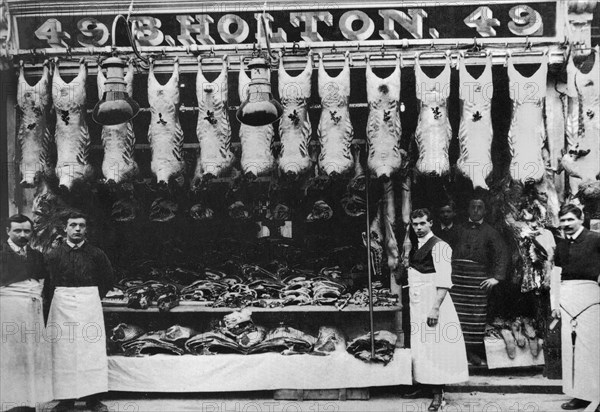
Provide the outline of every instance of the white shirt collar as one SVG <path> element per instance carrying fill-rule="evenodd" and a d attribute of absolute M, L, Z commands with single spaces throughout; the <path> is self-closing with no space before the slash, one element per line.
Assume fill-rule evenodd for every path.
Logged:
<path fill-rule="evenodd" d="M 572 235 L 567 235 L 567 238 L 571 237 L 573 239 L 577 239 L 582 232 L 584 228 L 582 225 L 579 230 Z"/>
<path fill-rule="evenodd" d="M 441 229 L 443 230 L 447 229 L 451 229 L 453 226 L 453 222 L 452 222 L 448 225 L 444 225 L 443 223 L 439 224 L 441 225 Z"/>
<path fill-rule="evenodd" d="M 22 247 L 22 248 L 17 245 L 9 238 L 8 239 L 8 243 L 11 248 L 15 253 L 20 254 L 21 254 L 21 251 L 24 251 L 26 254 L 26 246 Z"/>
<path fill-rule="evenodd" d="M 476 223 L 480 225 L 482 224 L 484 220 L 483 218 L 477 221 L 473 221 L 473 220 L 469 218 L 469 222 L 474 223 Z"/>
<path fill-rule="evenodd" d="M 70 248 L 71 247 L 73 249 L 78 249 L 82 247 L 85 242 L 85 240 L 77 244 L 73 243 L 67 239 L 66 242 Z"/>
<path fill-rule="evenodd" d="M 430 231 L 428 234 L 421 238 L 418 238 L 418 246 L 419 248 L 424 245 L 427 241 L 433 237 L 433 232 Z"/>

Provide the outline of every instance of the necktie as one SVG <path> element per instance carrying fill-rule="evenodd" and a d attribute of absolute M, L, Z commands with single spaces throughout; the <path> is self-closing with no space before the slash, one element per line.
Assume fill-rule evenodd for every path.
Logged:
<path fill-rule="evenodd" d="M 572 243 L 576 240 L 571 236 L 568 236 L 567 238 L 570 243 Z"/>
<path fill-rule="evenodd" d="M 18 254 L 21 256 L 26 257 L 26 251 L 25 247 L 21 248 L 20 247 Z"/>

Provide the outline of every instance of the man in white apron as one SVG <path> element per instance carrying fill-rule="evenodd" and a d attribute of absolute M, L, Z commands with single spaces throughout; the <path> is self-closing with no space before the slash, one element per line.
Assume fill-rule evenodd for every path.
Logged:
<path fill-rule="evenodd" d="M 32 221 L 24 215 L 12 215 L 7 222 L 8 240 L 2 243 L 0 259 L 0 323 L 1 327 L 0 354 L 0 410 L 11 410 L 17 408 L 21 411 L 29 410 L 34 412 L 36 405 L 52 401 L 51 350 L 49 342 L 45 339 L 41 292 L 43 284 L 39 281 L 45 277 L 46 273 L 42 254 L 29 246 L 29 241 L 32 235 Z"/>
<path fill-rule="evenodd" d="M 51 302 L 47 330 L 52 342 L 54 398 L 62 401 L 53 410 L 58 411 L 74 410 L 74 399 L 85 398 L 87 407 L 93 411 L 108 411 L 107 407 L 100 402 L 99 394 L 108 391 L 108 375 L 105 330 L 101 299 L 113 285 L 113 272 L 110 262 L 104 252 L 86 241 L 87 220 L 85 215 L 74 212 L 68 216 L 65 230 L 68 240 L 47 254 L 48 278 L 44 289 L 46 298 Z"/>
<path fill-rule="evenodd" d="M 433 392 L 433 399 L 427 411 L 438 411 L 444 405 L 443 385 L 468 381 L 468 369 L 466 349 L 458 317 L 448 290 L 452 287 L 451 276 L 452 250 L 448 244 L 433 234 L 431 212 L 427 209 L 416 209 L 411 214 L 411 225 L 417 237 L 418 244 L 414 245 L 409 255 L 408 281 L 409 285 L 411 333 L 411 349 L 414 381 L 430 386 Z"/>
<path fill-rule="evenodd" d="M 582 409 L 587 406 L 589 410 L 600 410 L 600 352 L 598 348 L 600 340 L 600 235 L 583 227 L 583 211 L 573 204 L 566 204 L 559 211 L 560 226 L 564 234 L 564 238 L 558 239 L 555 257 L 555 266 L 561 269 L 559 279 L 554 275 L 552 287 L 552 302 L 553 316 L 562 319 L 561 344 L 563 392 L 574 399 L 561 405 L 562 409 L 569 410 Z"/>

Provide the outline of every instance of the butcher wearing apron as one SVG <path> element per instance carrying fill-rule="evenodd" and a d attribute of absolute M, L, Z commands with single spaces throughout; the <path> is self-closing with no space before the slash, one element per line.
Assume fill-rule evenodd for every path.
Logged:
<path fill-rule="evenodd" d="M 428 410 L 437 411 L 443 404 L 443 385 L 468 381 L 468 368 L 465 345 L 458 317 L 451 298 L 447 291 L 452 287 L 451 276 L 451 262 L 452 250 L 448 244 L 431 233 L 431 222 L 428 209 L 417 209 L 411 214 L 412 226 L 418 238 L 418 243 L 412 250 L 409 257 L 408 279 L 410 302 L 411 334 L 411 349 L 414 380 L 420 384 L 433 385 L 434 398 Z"/>
<path fill-rule="evenodd" d="M 108 361 L 106 351 L 106 338 L 101 299 L 105 295 L 112 285 L 113 274 L 111 264 L 103 251 L 85 241 L 85 234 L 87 221 L 83 215 L 75 213 L 69 216 L 66 229 L 67 241 L 47 254 L 48 278 L 46 283 L 45 294 L 51 303 L 46 333 L 51 337 L 52 346 L 54 398 L 61 401 L 53 411 L 68 411 L 74 409 L 74 400 L 85 397 L 88 409 L 98 412 L 107 411 L 107 407 L 99 401 L 99 394 L 108 392 Z"/>
<path fill-rule="evenodd" d="M 28 246 L 32 231 L 32 221 L 22 214 L 9 217 L 7 230 L 8 240 L 0 245 L 0 323 L 1 327 L 0 352 L 0 410 L 7 410 L 18 408 L 34 408 L 53 399 L 51 372 L 51 347 L 45 336 L 41 294 L 43 285 L 40 281 L 46 274 L 42 254 Z"/>
<path fill-rule="evenodd" d="M 556 287 L 557 277 L 553 277 L 552 292 L 554 298 L 552 304 L 554 317 L 560 311 L 561 324 L 562 368 L 563 392 L 574 399 L 561 405 L 564 410 L 580 409 L 589 405 L 590 408 L 598 407 L 600 400 L 600 352 L 598 348 L 600 337 L 600 235 L 583 227 L 583 212 L 574 205 L 564 205 L 559 212 L 559 219 L 565 238 L 558 239 L 555 257 L 556 273 L 560 272 L 560 287 Z M 555 293 L 557 288 L 560 296 Z"/>

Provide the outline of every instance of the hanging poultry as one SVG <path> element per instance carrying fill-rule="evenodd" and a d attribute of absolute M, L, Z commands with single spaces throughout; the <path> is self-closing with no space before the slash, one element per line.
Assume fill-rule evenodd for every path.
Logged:
<path fill-rule="evenodd" d="M 47 127 L 47 113 L 50 96 L 49 79 L 49 61 L 45 60 L 42 75 L 38 82 L 32 86 L 25 80 L 23 62 L 21 62 L 18 82 L 17 101 L 21 116 L 17 137 L 19 143 L 21 159 L 20 160 L 21 184 L 33 187 L 39 174 L 48 175 L 52 173 L 50 162 L 50 156 L 52 140 L 50 133 Z"/>
<path fill-rule="evenodd" d="M 309 153 L 309 143 L 311 139 L 312 128 L 307 109 L 308 101 L 311 95 L 311 79 L 313 68 L 312 51 L 309 53 L 305 69 L 298 76 L 290 76 L 285 70 L 281 53 L 279 64 L 279 94 L 281 98 L 281 102 L 284 107 L 284 112 L 279 124 L 279 131 L 281 142 L 281 147 L 279 161 L 279 168 L 284 174 L 297 175 L 305 172 L 311 167 L 311 159 Z"/>
<path fill-rule="evenodd" d="M 83 57 L 79 62 L 80 67 L 78 75 L 69 83 L 64 82 L 60 76 L 57 59 L 53 77 L 52 94 L 55 111 L 57 116 L 55 134 L 57 157 L 56 173 L 59 179 L 59 185 L 70 189 L 75 180 L 91 177 L 92 168 L 88 161 L 90 145 L 90 138 L 86 121 L 85 105 L 86 101 L 86 92 L 85 85 L 87 77 L 87 67 Z"/>
<path fill-rule="evenodd" d="M 345 58 L 345 63 L 341 73 L 334 77 L 330 77 L 325 71 L 322 52 L 320 53 L 318 79 L 319 95 L 321 99 L 322 110 L 317 131 L 321 148 L 318 162 L 320 170 L 329 176 L 333 174 L 344 174 L 353 168 L 353 160 L 350 147 L 352 142 L 354 133 L 348 106 L 350 93 L 350 54 L 346 51 Z"/>
<path fill-rule="evenodd" d="M 184 170 L 183 149 L 184 135 L 179 120 L 180 93 L 179 88 L 179 64 L 177 57 L 174 62 L 172 76 L 165 85 L 161 85 L 154 76 L 154 62 L 151 61 L 148 79 L 148 99 L 150 106 L 151 116 L 148 137 L 152 151 L 151 169 L 156 177 L 159 184 L 167 184 L 170 179 L 181 176 Z"/>
<path fill-rule="evenodd" d="M 205 178 L 219 177 L 231 167 L 234 160 L 234 156 L 231 150 L 231 130 L 228 115 L 228 67 L 226 54 L 223 58 L 221 74 L 213 81 L 208 83 L 202 72 L 201 58 L 198 58 L 198 71 L 196 81 L 196 94 L 198 101 L 198 108 L 199 112 L 196 131 L 199 143 L 199 151 L 195 173 L 192 186 L 197 187 Z"/>
<path fill-rule="evenodd" d="M 104 148 L 104 156 L 102 164 L 102 172 L 106 181 L 109 182 L 120 183 L 136 175 L 138 171 L 138 166 L 134 159 L 135 143 L 135 138 L 132 121 L 129 121 L 124 123 L 116 125 L 107 125 L 103 126 L 101 135 Z M 128 71 L 124 79 L 126 84 L 126 90 L 129 96 L 133 96 L 133 75 L 134 73 L 133 60 L 129 60 Z M 106 78 L 99 68 L 97 76 L 98 97 L 100 97 L 104 95 Z"/>

